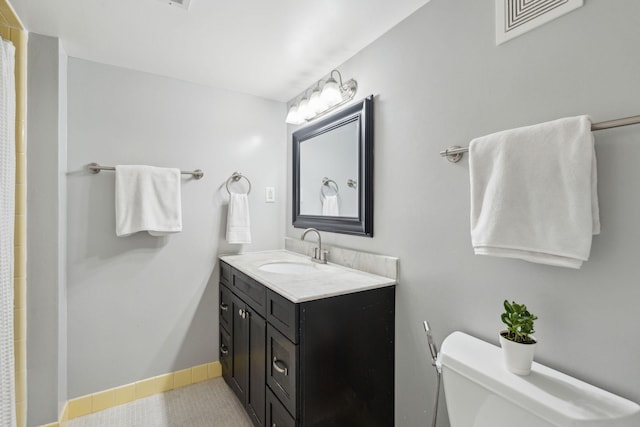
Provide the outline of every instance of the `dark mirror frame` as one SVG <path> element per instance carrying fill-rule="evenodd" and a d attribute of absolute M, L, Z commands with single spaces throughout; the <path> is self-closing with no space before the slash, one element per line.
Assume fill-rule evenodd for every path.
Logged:
<path fill-rule="evenodd" d="M 373 237 L 373 154 L 374 132 L 373 105 L 373 94 L 355 105 L 344 108 L 329 116 L 294 132 L 292 137 L 293 147 L 293 198 L 292 202 L 293 214 L 292 221 L 295 228 L 308 228 L 312 227 L 324 231 Z M 330 217 L 319 215 L 300 215 L 300 143 L 355 121 L 358 123 L 358 157 L 359 161 L 358 170 L 358 217 Z"/>

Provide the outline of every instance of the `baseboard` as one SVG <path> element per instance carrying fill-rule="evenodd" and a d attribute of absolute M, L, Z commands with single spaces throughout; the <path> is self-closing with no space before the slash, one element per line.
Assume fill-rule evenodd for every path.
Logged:
<path fill-rule="evenodd" d="M 209 363 L 200 365 L 142 380 L 103 391 L 94 393 L 69 400 L 64 406 L 59 421 L 41 426 L 42 427 L 58 427 L 63 423 L 69 420 L 130 402 L 156 394 L 183 387 L 210 379 L 222 376 L 222 368 L 219 361 Z"/>

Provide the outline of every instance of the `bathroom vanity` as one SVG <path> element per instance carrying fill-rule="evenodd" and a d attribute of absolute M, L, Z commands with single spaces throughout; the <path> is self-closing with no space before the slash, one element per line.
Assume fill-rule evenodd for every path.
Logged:
<path fill-rule="evenodd" d="M 394 378 L 395 280 L 331 264 L 321 265 L 310 262 L 309 258 L 286 251 L 271 251 L 220 257 L 220 359 L 224 379 L 233 390 L 256 426 L 282 427 L 341 426 L 392 426 L 394 422 Z"/>

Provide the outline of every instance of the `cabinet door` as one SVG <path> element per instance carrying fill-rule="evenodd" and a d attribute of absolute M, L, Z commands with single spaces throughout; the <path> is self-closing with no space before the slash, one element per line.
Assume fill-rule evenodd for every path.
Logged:
<path fill-rule="evenodd" d="M 248 386 L 249 379 L 248 375 L 249 371 L 249 340 L 247 322 L 245 322 L 246 305 L 236 296 L 232 294 L 231 299 L 232 320 L 231 343 L 233 350 L 233 362 L 231 367 L 230 382 L 231 387 L 241 402 L 246 406 L 246 393 Z"/>
<path fill-rule="evenodd" d="M 265 418 L 265 394 L 266 372 L 265 352 L 266 320 L 262 317 L 235 295 L 231 294 L 232 334 L 230 338 L 233 357 L 228 383 L 246 409 L 254 424 L 259 427 L 264 426 Z"/>
<path fill-rule="evenodd" d="M 265 399 L 266 377 L 266 350 L 265 346 L 266 338 L 266 320 L 253 311 L 247 306 L 248 317 L 242 320 L 248 325 L 249 330 L 248 334 L 249 342 L 249 365 L 247 397 L 246 408 L 255 426 L 265 426 Z"/>

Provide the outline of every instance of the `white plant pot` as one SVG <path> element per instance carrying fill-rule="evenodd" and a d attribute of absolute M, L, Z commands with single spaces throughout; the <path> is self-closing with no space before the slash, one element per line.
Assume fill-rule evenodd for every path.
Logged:
<path fill-rule="evenodd" d="M 500 333 L 499 338 L 502 349 L 503 357 L 506 368 L 511 372 L 515 374 L 524 376 L 530 374 L 535 351 L 537 343 L 529 344 L 517 343 L 504 338 Z M 535 337 L 531 336 L 530 337 L 535 341 Z"/>

